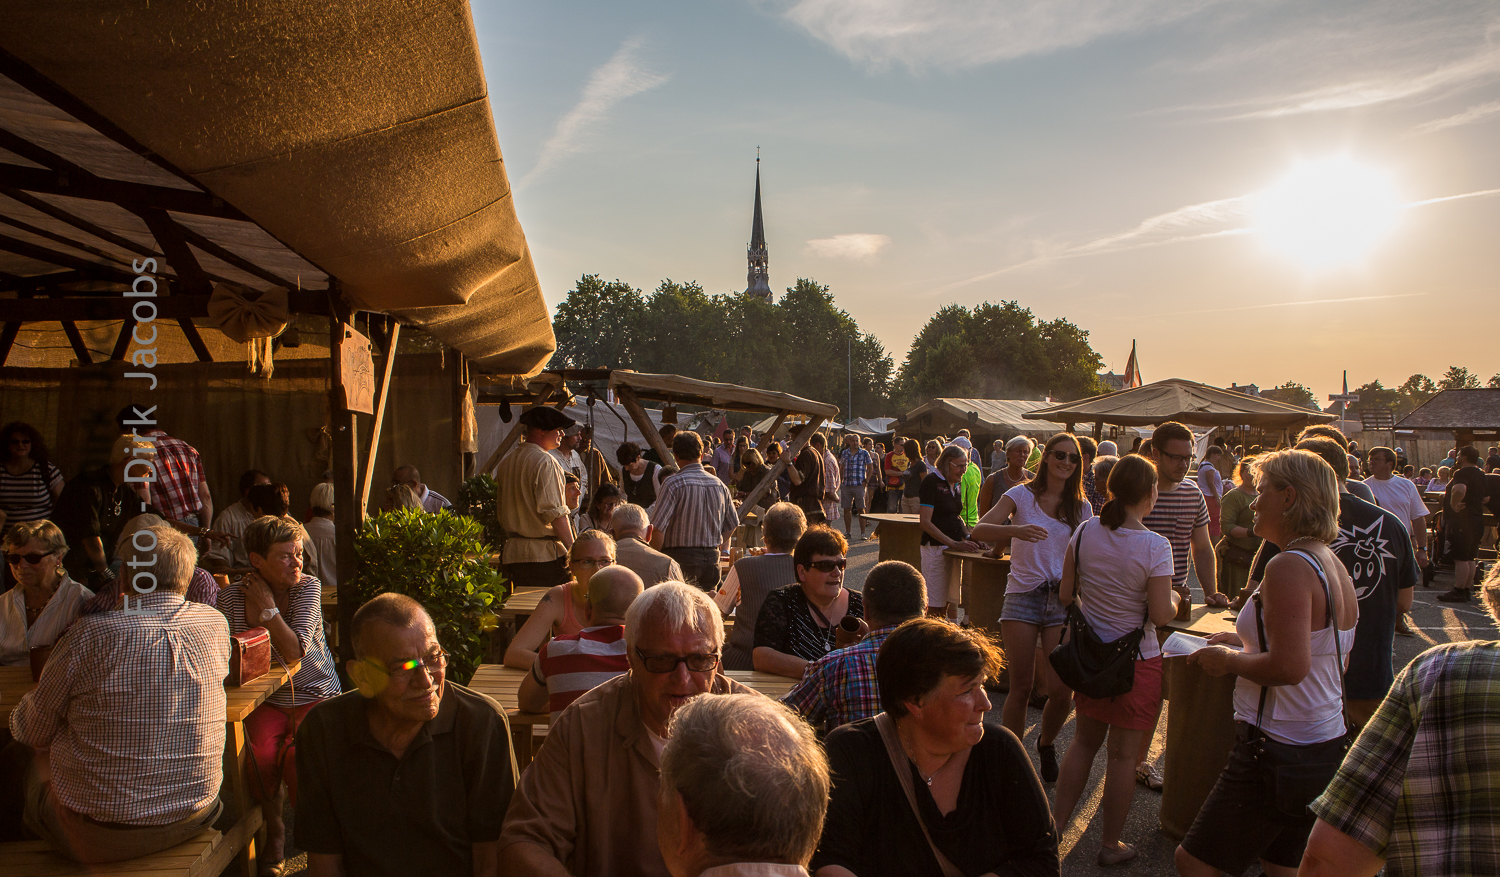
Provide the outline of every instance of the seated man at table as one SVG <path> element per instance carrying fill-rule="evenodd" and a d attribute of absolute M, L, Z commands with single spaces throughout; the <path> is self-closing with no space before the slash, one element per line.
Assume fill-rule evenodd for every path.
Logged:
<path fill-rule="evenodd" d="M 925 615 L 927 597 L 924 578 L 916 568 L 905 562 L 892 560 L 878 563 L 867 576 L 863 589 L 865 620 L 870 630 L 857 644 L 838 649 L 809 664 L 801 681 L 781 701 L 800 713 L 820 732 L 872 717 L 881 711 L 876 675 L 876 659 L 881 645 L 892 631 L 903 622 Z"/>
<path fill-rule="evenodd" d="M 652 526 L 646 509 L 632 503 L 623 503 L 615 507 L 610 523 L 616 542 L 616 563 L 637 573 L 648 588 L 666 581 L 683 581 L 682 569 L 675 559 L 651 547 Z"/>
<path fill-rule="evenodd" d="M 806 865 L 818 845 L 830 790 L 828 759 L 807 724 L 769 699 L 747 695 L 730 696 L 695 699 L 677 712 L 672 721 L 672 736 L 663 750 L 658 842 L 672 877 L 807 877 Z"/>
<path fill-rule="evenodd" d="M 724 633 L 717 607 L 705 592 L 680 582 L 667 582 L 643 592 L 626 612 L 626 641 L 630 671 L 583 694 L 554 724 L 512 799 L 500 843 L 502 861 L 509 873 L 540 877 L 608 875 L 612 877 L 667 877 L 668 871 L 657 843 L 657 801 L 661 749 L 666 743 L 671 714 L 694 696 L 705 694 L 748 693 L 752 690 L 721 675 L 719 659 Z"/>
<path fill-rule="evenodd" d="M 229 633 L 226 619 L 215 608 L 184 600 L 197 554 L 191 541 L 168 525 L 143 530 L 155 539 L 134 539 L 125 558 L 134 588 L 125 589 L 129 603 L 124 610 L 80 617 L 52 652 L 37 688 L 24 696 L 9 716 L 14 739 L 37 751 L 26 784 L 25 823 L 63 856 L 82 862 L 109 862 L 139 857 L 180 844 L 212 825 L 219 815 L 227 704 L 223 681 L 229 670 Z"/>
<path fill-rule="evenodd" d="M 632 602 L 642 593 L 644 586 L 640 576 L 623 566 L 613 565 L 595 572 L 589 580 L 583 630 L 577 633 L 555 637 L 543 644 L 532 669 L 522 681 L 518 693 L 518 705 L 522 711 L 531 713 L 550 712 L 554 724 L 561 712 L 586 692 L 629 670 L 625 641 L 625 615 Z"/>
<path fill-rule="evenodd" d="M 308 852 L 310 877 L 342 875 L 493 875 L 502 818 L 514 790 L 517 771 L 505 714 L 492 699 L 445 679 L 448 655 L 439 644 L 433 620 L 416 600 L 388 592 L 365 603 L 352 618 L 351 635 L 356 657 L 345 666 L 358 689 L 322 702 L 310 711 L 297 733 L 296 769 L 300 787 L 294 834 L 297 845 Z"/>

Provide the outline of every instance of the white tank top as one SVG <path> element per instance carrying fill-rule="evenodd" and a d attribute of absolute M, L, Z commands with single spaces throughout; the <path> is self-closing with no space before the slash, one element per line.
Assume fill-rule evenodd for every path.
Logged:
<path fill-rule="evenodd" d="M 1260 719 L 1260 729 L 1273 740 L 1294 745 L 1307 745 L 1329 741 L 1345 733 L 1342 705 L 1342 672 L 1347 665 L 1356 630 L 1338 631 L 1331 591 L 1323 569 L 1314 557 L 1298 549 L 1282 553 L 1299 555 L 1313 567 L 1325 589 L 1328 620 L 1324 629 L 1311 632 L 1311 667 L 1306 677 L 1295 685 L 1269 687 L 1265 710 Z M 1236 720 L 1256 724 L 1262 686 L 1241 677 L 1236 682 L 1233 700 Z M 1256 654 L 1262 651 L 1257 630 L 1255 600 L 1246 601 L 1236 620 L 1236 631 L 1244 644 L 1244 654 Z M 1335 632 L 1344 663 L 1340 668 L 1335 648 Z"/>
<path fill-rule="evenodd" d="M 1067 548 L 1073 530 L 1064 522 L 1049 516 L 1039 507 L 1035 495 L 1027 485 L 1021 484 L 1012 488 L 1004 494 L 1016 505 L 1010 521 L 1012 525 L 1038 525 L 1047 529 L 1048 537 L 1039 542 L 1030 542 L 1020 539 L 1011 540 L 1011 566 L 1007 579 L 1006 594 L 1029 593 L 1049 581 L 1060 581 Z M 1093 518 L 1092 508 L 1085 499 L 1080 508 L 1080 522 Z"/>

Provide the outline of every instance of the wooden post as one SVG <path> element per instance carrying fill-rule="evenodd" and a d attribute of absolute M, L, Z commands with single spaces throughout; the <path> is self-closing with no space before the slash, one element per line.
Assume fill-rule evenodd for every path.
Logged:
<path fill-rule="evenodd" d="M 749 493 L 741 504 L 738 515 L 741 522 L 764 494 L 768 491 L 771 484 L 786 467 L 792 463 L 819 427 L 822 418 L 810 415 L 807 423 L 798 429 L 791 445 L 782 455 L 765 478 Z"/>
<path fill-rule="evenodd" d="M 485 464 L 478 472 L 484 473 L 493 473 L 507 452 L 517 444 L 524 430 L 518 415 L 516 423 L 511 426 L 510 430 Z M 553 387 L 547 386 L 539 393 L 533 405 L 538 406 L 544 405 L 553 392 Z"/>
<path fill-rule="evenodd" d="M 397 346 L 402 324 L 396 321 L 390 330 L 383 372 L 383 376 L 376 405 L 364 476 L 360 486 L 360 496 L 358 508 L 362 510 L 367 508 L 374 475 L 374 470 L 393 370 L 396 359 Z"/>
<path fill-rule="evenodd" d="M 675 459 L 671 450 L 661 436 L 658 430 L 651 422 L 641 405 L 632 388 L 625 386 L 615 387 L 617 395 L 637 427 L 651 446 L 656 450 L 664 465 L 675 465 Z"/>
<path fill-rule="evenodd" d="M 338 646 L 340 663 L 352 659 L 352 616 L 357 607 L 355 540 L 364 520 L 364 507 L 360 502 L 356 473 L 358 446 L 356 413 L 347 409 L 342 388 L 342 363 L 340 345 L 349 311 L 336 290 L 330 289 L 330 353 L 331 387 L 329 400 L 335 497 L 335 515 L 339 601 Z"/>
<path fill-rule="evenodd" d="M 762 439 L 761 446 L 768 446 L 768 442 L 775 441 L 775 435 L 780 428 L 787 419 L 790 413 L 784 411 L 778 413 L 777 417 L 768 431 L 762 435 Z"/>

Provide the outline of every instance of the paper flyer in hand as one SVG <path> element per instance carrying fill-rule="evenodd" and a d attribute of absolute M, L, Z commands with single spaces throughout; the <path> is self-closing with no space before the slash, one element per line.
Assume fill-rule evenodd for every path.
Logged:
<path fill-rule="evenodd" d="M 1174 632 L 1162 643 L 1161 650 L 1163 657 L 1176 657 L 1190 655 L 1208 646 L 1208 641 L 1204 638 L 1180 632 Z"/>

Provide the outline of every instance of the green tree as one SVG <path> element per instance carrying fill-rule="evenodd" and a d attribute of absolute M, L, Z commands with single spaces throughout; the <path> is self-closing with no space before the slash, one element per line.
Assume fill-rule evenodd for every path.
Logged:
<path fill-rule="evenodd" d="M 1443 389 L 1477 389 L 1481 386 L 1479 377 L 1463 367 L 1457 366 L 1450 366 L 1442 378 L 1437 383 Z"/>
<path fill-rule="evenodd" d="M 1385 410 L 1391 412 L 1393 416 L 1401 416 L 1406 401 L 1399 390 L 1387 388 L 1377 379 L 1356 388 L 1353 392 L 1360 396 L 1359 402 L 1350 403 L 1348 410 L 1349 415 L 1357 418 L 1361 413 Z"/>
<path fill-rule="evenodd" d="M 558 347 L 552 361 L 552 367 L 592 368 L 597 367 L 630 367 L 640 354 L 645 301 L 640 292 L 622 281 L 603 282 L 598 275 L 584 275 L 557 310 L 552 324 Z"/>
<path fill-rule="evenodd" d="M 1308 387 L 1294 381 L 1289 381 L 1275 388 L 1262 391 L 1261 395 L 1266 398 L 1316 411 L 1321 411 L 1314 395 Z"/>
<path fill-rule="evenodd" d="M 1500 389 L 1500 373 L 1491 376 L 1487 383 L 1486 387 L 1493 389 Z"/>
<path fill-rule="evenodd" d="M 1413 374 L 1398 389 L 1403 398 L 1403 404 L 1400 412 L 1403 416 L 1424 403 L 1439 391 L 1439 386 L 1428 376 L 1421 374 Z"/>

